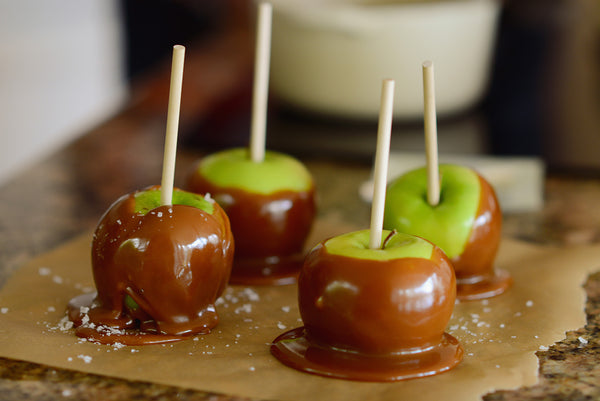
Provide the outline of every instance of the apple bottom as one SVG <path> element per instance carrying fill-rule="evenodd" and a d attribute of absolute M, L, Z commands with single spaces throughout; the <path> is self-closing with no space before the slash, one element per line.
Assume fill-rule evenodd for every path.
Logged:
<path fill-rule="evenodd" d="M 466 301 L 479 300 L 497 296 L 505 292 L 511 287 L 513 280 L 509 273 L 507 271 L 500 269 L 495 269 L 490 275 L 481 277 L 461 279 L 457 277 L 457 299 L 461 301 Z"/>
<path fill-rule="evenodd" d="M 169 343 L 183 340 L 187 338 L 192 334 L 202 334 L 211 331 L 198 329 L 187 335 L 174 335 L 142 331 L 136 326 L 134 321 L 130 318 L 115 318 L 110 311 L 104 310 L 100 308 L 95 308 L 95 303 L 96 293 L 91 293 L 78 296 L 72 299 L 67 306 L 67 311 L 69 319 L 74 323 L 76 335 L 89 341 L 107 345 L 119 343 L 130 346 L 134 346 Z M 91 326 L 88 324 L 84 324 L 84 319 L 89 319 L 89 315 L 95 315 L 92 321 L 99 322 Z M 81 312 L 85 308 L 90 308 L 88 313 Z"/>
<path fill-rule="evenodd" d="M 363 381 L 384 382 L 412 379 L 434 375 L 450 370 L 462 360 L 464 350 L 457 339 L 445 332 L 440 342 L 436 345 L 418 350 L 411 349 L 411 353 L 400 353 L 368 354 L 345 350 L 319 343 L 312 342 L 307 336 L 304 327 L 299 327 L 283 334 L 276 338 L 270 348 L 272 355 L 285 365 L 301 371 L 318 375 L 349 380 Z"/>
<path fill-rule="evenodd" d="M 304 253 L 296 253 L 296 254 L 285 256 L 273 256 L 265 258 L 239 258 L 235 259 L 229 281 L 230 284 L 237 285 L 287 285 L 296 283 L 304 258 Z"/>

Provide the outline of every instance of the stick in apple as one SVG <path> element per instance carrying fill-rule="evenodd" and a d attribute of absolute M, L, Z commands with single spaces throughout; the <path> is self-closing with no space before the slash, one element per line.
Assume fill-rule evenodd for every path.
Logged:
<path fill-rule="evenodd" d="M 370 249 L 377 249 L 382 247 L 382 236 L 383 218 L 385 202 L 385 194 L 387 182 L 387 176 L 393 109 L 393 100 L 395 81 L 390 79 L 383 80 L 379 119 L 374 171 L 374 189 L 371 213 L 370 236 Z"/>
<path fill-rule="evenodd" d="M 424 100 L 424 123 L 426 156 L 428 184 L 427 198 L 430 205 L 434 206 L 438 205 L 440 197 L 440 189 L 438 159 L 437 130 L 434 79 L 434 67 L 432 61 L 425 61 L 422 65 Z"/>
<path fill-rule="evenodd" d="M 252 161 L 257 162 L 263 162 L 265 151 L 266 126 L 268 95 L 270 54 L 271 38 L 272 14 L 272 4 L 265 2 L 261 2 L 258 8 L 258 21 L 256 42 L 253 96 L 251 123 L 250 146 L 250 153 Z"/>
<path fill-rule="evenodd" d="M 185 47 L 180 45 L 174 45 L 173 50 L 172 66 L 170 86 L 165 142 L 161 186 L 161 205 L 172 205 L 172 200 L 177 141 L 182 87 Z"/>

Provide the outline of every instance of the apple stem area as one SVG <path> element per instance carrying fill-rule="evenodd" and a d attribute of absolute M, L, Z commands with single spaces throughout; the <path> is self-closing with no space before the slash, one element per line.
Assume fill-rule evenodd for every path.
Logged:
<path fill-rule="evenodd" d="M 390 240 L 394 237 L 393 236 L 397 234 L 399 232 L 395 229 L 393 229 L 387 236 L 383 241 L 381 247 L 382 250 L 385 249 Z"/>

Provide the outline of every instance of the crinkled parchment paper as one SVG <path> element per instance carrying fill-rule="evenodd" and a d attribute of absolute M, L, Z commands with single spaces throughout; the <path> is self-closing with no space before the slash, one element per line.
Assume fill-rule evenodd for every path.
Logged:
<path fill-rule="evenodd" d="M 466 358 L 452 371 L 433 377 L 393 383 L 364 383 L 325 378 L 296 371 L 281 364 L 269 354 L 269 343 L 282 332 L 301 325 L 297 307 L 295 286 L 273 287 L 229 287 L 219 303 L 220 324 L 212 333 L 173 344 L 134 347 L 98 345 L 80 340 L 69 330 L 63 330 L 59 325 L 67 303 L 72 297 L 93 289 L 89 258 L 90 235 L 86 235 L 38 258 L 17 271 L 0 291 L 0 356 L 109 376 L 148 381 L 229 394 L 276 400 L 448 400 L 474 400 L 495 389 L 507 389 L 535 383 L 537 379 L 537 359 L 534 352 L 563 338 L 565 331 L 579 328 L 585 324 L 583 284 L 588 274 L 600 269 L 600 246 L 562 249 L 541 247 L 509 240 L 503 240 L 497 265 L 511 272 L 516 283 L 508 293 L 490 300 L 458 304 L 447 330 L 464 344 Z M 354 229 L 340 223 L 334 216 L 320 221 L 315 228 L 311 244 L 325 237 Z"/>

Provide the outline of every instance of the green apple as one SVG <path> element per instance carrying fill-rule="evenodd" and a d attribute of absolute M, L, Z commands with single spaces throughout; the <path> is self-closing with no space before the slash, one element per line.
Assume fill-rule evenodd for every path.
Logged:
<path fill-rule="evenodd" d="M 334 255 L 347 256 L 352 258 L 381 261 L 411 257 L 416 258 L 430 259 L 433 251 L 434 246 L 429 242 L 418 237 L 401 233 L 395 233 L 392 235 L 390 231 L 383 231 L 382 238 L 383 248 L 379 249 L 373 249 L 369 248 L 369 230 L 363 230 L 344 234 L 331 238 L 325 242 L 325 247 L 328 253 Z"/>
<path fill-rule="evenodd" d="M 421 238 L 403 233 L 383 231 L 383 246 L 379 249 L 368 248 L 370 230 L 360 230 L 324 240 L 311 250 L 306 258 L 298 280 L 299 308 L 304 326 L 290 331 L 278 337 L 271 347 L 272 354 L 286 365 L 311 373 L 355 380 L 388 381 L 426 376 L 449 370 L 461 360 L 463 351 L 458 341 L 444 332 L 453 312 L 456 293 L 455 275 L 449 260 L 440 248 Z"/>
<path fill-rule="evenodd" d="M 473 170 L 461 165 L 439 165 L 440 175 L 440 200 L 438 205 L 432 206 L 427 201 L 427 176 L 426 167 L 410 171 L 390 182 L 387 189 L 384 217 L 384 227 L 419 236 L 431 241 L 441 248 L 451 260 L 456 272 L 458 287 L 458 298 L 463 299 L 477 299 L 497 295 L 505 291 L 510 285 L 511 280 L 506 272 L 495 271 L 493 266 L 501 236 L 502 215 L 494 190 L 488 182 Z"/>
<path fill-rule="evenodd" d="M 209 193 L 221 206 L 229 217 L 236 244 L 235 260 L 230 283 L 251 285 L 260 284 L 289 284 L 295 282 L 303 259 L 304 244 L 312 226 L 316 210 L 314 183 L 311 175 L 302 163 L 290 156 L 268 150 L 263 161 L 255 163 L 251 160 L 247 149 L 236 148 L 219 152 L 201 159 L 189 178 L 187 188 L 193 192 L 203 194 Z"/>
<path fill-rule="evenodd" d="M 161 189 L 157 185 L 134 193 L 135 204 L 134 205 L 134 212 L 144 215 L 148 213 L 149 211 L 161 206 Z M 206 212 L 212 215 L 214 210 L 214 202 L 205 198 L 205 197 L 197 194 L 177 189 L 173 189 L 172 204 L 185 205 L 197 208 Z"/>
<path fill-rule="evenodd" d="M 87 295 L 73 300 L 69 305 L 69 316 L 77 327 L 77 334 L 101 342 L 119 342 L 132 345 L 170 341 L 194 334 L 208 333 L 219 322 L 214 303 L 227 285 L 233 261 L 233 237 L 228 219 L 221 207 L 210 198 L 175 189 L 172 205 L 160 205 L 160 186 L 154 186 L 120 197 L 103 215 L 95 230 L 92 243 L 92 271 L 97 291 L 95 298 Z M 126 331 L 107 336 L 100 331 L 85 325 L 86 321 L 97 327 L 110 327 Z M 89 309 L 89 315 L 83 316 L 81 311 Z"/>
<path fill-rule="evenodd" d="M 453 258 L 461 254 L 465 248 L 479 208 L 481 189 L 479 177 L 473 170 L 465 167 L 453 165 L 440 165 L 440 203 L 436 206 L 431 206 L 427 199 L 427 172 L 425 168 L 410 171 L 394 180 L 388 185 L 386 196 L 386 205 L 384 215 L 384 227 L 424 237 L 442 248 L 449 257 Z"/>
<path fill-rule="evenodd" d="M 294 158 L 278 152 L 266 151 L 263 162 L 254 162 L 250 159 L 248 150 L 244 148 L 235 148 L 216 153 L 205 158 L 198 167 L 198 173 L 219 187 L 230 187 L 242 189 L 246 191 L 266 195 L 283 190 L 298 191 L 308 191 L 313 185 L 312 177 L 304 165 Z"/>

